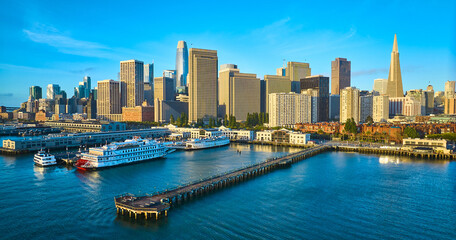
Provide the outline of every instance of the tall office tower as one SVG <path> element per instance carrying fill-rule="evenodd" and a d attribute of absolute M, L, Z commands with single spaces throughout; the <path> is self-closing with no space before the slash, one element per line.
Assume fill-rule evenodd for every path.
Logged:
<path fill-rule="evenodd" d="M 55 95 L 57 94 L 60 94 L 60 86 L 57 84 L 49 84 L 47 87 L 47 99 L 55 99 Z"/>
<path fill-rule="evenodd" d="M 434 113 L 434 93 L 433 89 L 431 85 L 429 85 L 427 89 L 428 90 L 423 91 L 425 98 L 425 115 L 429 115 Z"/>
<path fill-rule="evenodd" d="M 89 98 L 89 95 L 91 91 L 91 78 L 89 76 L 85 76 L 83 79 L 84 88 L 85 92 L 84 94 L 84 98 Z"/>
<path fill-rule="evenodd" d="M 300 79 L 304 78 L 311 75 L 311 68 L 309 67 L 309 63 L 295 62 L 287 62 L 286 75 L 290 78 L 291 84 L 291 90 L 292 92 L 301 93 L 300 84 Z"/>
<path fill-rule="evenodd" d="M 456 96 L 455 91 L 456 85 L 456 81 L 448 81 L 444 83 L 446 84 L 445 85 L 444 94 L 445 98 L 452 98 Z"/>
<path fill-rule="evenodd" d="M 266 90 L 266 81 L 264 80 L 260 80 L 260 111 L 264 113 L 266 113 L 266 97 L 267 99 Z"/>
<path fill-rule="evenodd" d="M 421 112 L 424 116 L 426 113 L 426 99 L 425 92 L 421 89 L 413 89 L 415 90 L 410 90 L 406 92 L 406 97 L 412 97 L 416 100 L 420 102 L 421 108 Z"/>
<path fill-rule="evenodd" d="M 311 89 L 302 90 L 302 92 L 301 94 L 309 96 L 311 99 L 311 107 L 309 113 L 310 111 L 310 121 L 311 123 L 315 123 L 318 122 L 319 112 L 319 90 L 310 88 Z"/>
<path fill-rule="evenodd" d="M 85 107 L 85 111 L 83 112 L 87 113 L 87 118 L 90 119 L 97 119 L 97 102 L 94 98 L 94 97 L 93 93 L 90 93 L 88 98 L 87 100 L 87 104 Z"/>
<path fill-rule="evenodd" d="M 444 114 L 455 115 L 456 113 L 456 97 L 451 97 L 453 98 L 445 98 L 444 101 Z"/>
<path fill-rule="evenodd" d="M 150 64 L 144 64 L 144 83 L 148 83 L 152 86 L 153 86 L 154 78 L 154 63 Z"/>
<path fill-rule="evenodd" d="M 341 90 L 340 101 L 340 122 L 343 123 L 347 122 L 347 120 L 353 118 L 358 125 L 359 121 L 359 96 L 360 92 L 359 89 L 357 89 L 353 87 L 347 87 Z"/>
<path fill-rule="evenodd" d="M 176 57 L 176 87 L 183 87 L 187 86 L 187 82 L 188 66 L 188 54 L 187 45 L 185 41 L 179 41 L 177 46 Z"/>
<path fill-rule="evenodd" d="M 219 106 L 221 109 L 221 115 L 226 115 L 230 116 L 233 115 L 237 121 L 243 121 L 247 120 L 247 113 L 260 113 L 260 79 L 254 74 L 241 73 L 235 64 L 225 64 L 220 66 L 218 89 L 219 87 Z"/>
<path fill-rule="evenodd" d="M 144 98 L 147 103 L 152 106 L 154 102 L 154 90 L 153 86 L 149 83 L 148 82 L 144 82 Z"/>
<path fill-rule="evenodd" d="M 276 75 L 279 76 L 286 76 L 286 68 L 282 67 L 281 68 L 277 68 L 276 71 Z"/>
<path fill-rule="evenodd" d="M 329 97 L 329 119 L 332 120 L 339 120 L 340 112 L 340 95 L 332 95 L 332 93 Z"/>
<path fill-rule="evenodd" d="M 381 95 L 377 96 L 373 96 L 373 115 L 372 117 L 374 122 L 387 122 L 387 121 L 389 117 L 389 99 L 388 95 Z"/>
<path fill-rule="evenodd" d="M 93 96 L 93 98 L 96 102 L 97 98 L 98 94 L 97 96 L 98 88 L 96 87 L 92 90 Z"/>
<path fill-rule="evenodd" d="M 265 101 L 266 113 L 270 112 L 269 111 L 269 94 L 274 93 L 281 93 L 281 92 L 285 93 L 289 93 L 291 90 L 291 82 L 287 76 L 266 75 L 264 76 L 265 86 L 265 97 L 266 103 Z"/>
<path fill-rule="evenodd" d="M 360 92 L 359 103 L 359 122 L 361 123 L 365 123 L 368 117 L 371 117 L 372 119 L 373 113 L 373 94 L 366 91 L 362 91 Z"/>
<path fill-rule="evenodd" d="M 390 98 L 393 97 L 402 97 L 404 96 L 403 89 L 401 73 L 398 48 L 397 42 L 397 38 L 396 33 L 394 37 L 393 49 L 391 55 L 391 60 L 388 79 L 387 92 Z"/>
<path fill-rule="evenodd" d="M 157 99 L 157 98 L 161 101 L 167 101 L 174 100 L 175 92 L 174 83 L 174 79 L 166 77 L 159 77 L 154 79 L 154 98 Z"/>
<path fill-rule="evenodd" d="M 29 92 L 30 90 L 30 97 L 33 99 L 37 100 L 42 98 L 42 88 L 38 86 L 31 86 Z"/>
<path fill-rule="evenodd" d="M 300 80 L 301 82 L 301 90 L 314 89 L 318 90 L 319 97 L 318 98 L 318 122 L 325 122 L 329 121 L 329 77 L 325 77 L 321 75 L 316 75 L 310 76 L 304 78 Z"/>
<path fill-rule="evenodd" d="M 144 65 L 142 61 L 134 60 L 128 60 L 126 61 L 121 61 L 120 64 L 121 95 L 121 99 L 122 107 L 131 107 L 140 106 L 144 99 L 144 86 L 143 82 L 144 78 Z"/>
<path fill-rule="evenodd" d="M 269 127 L 286 126 L 292 126 L 297 123 L 311 123 L 311 109 L 312 105 L 311 96 L 306 94 L 286 93 L 270 93 L 269 96 L 269 106 L 270 111 L 269 114 Z"/>
<path fill-rule="evenodd" d="M 98 90 L 97 111 L 97 115 L 121 114 L 121 105 L 119 92 L 120 88 L 120 84 L 118 81 L 110 80 L 105 80 L 101 81 L 98 81 Z"/>
<path fill-rule="evenodd" d="M 345 58 L 336 58 L 335 60 L 331 62 L 331 94 L 336 95 L 340 95 L 340 91 L 345 88 L 351 86 L 351 61 L 347 61 L 347 59 Z"/>
<path fill-rule="evenodd" d="M 189 99 L 189 122 L 195 122 L 199 119 L 206 118 L 206 119 L 210 118 L 217 119 L 218 99 L 218 59 L 216 50 L 211 50 L 191 48 L 189 52 L 189 70 L 188 77 Z"/>
<path fill-rule="evenodd" d="M 176 82 L 176 70 L 163 70 L 163 77 L 164 77 L 168 78 L 173 79 L 173 85 L 175 89 L 175 93 L 177 89 Z"/>
<path fill-rule="evenodd" d="M 374 82 L 373 91 L 377 92 L 381 95 L 383 94 L 387 94 L 387 89 L 388 79 L 375 79 Z"/>

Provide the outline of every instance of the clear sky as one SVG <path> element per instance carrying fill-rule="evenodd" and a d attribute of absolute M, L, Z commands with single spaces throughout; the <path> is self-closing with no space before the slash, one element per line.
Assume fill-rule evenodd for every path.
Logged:
<path fill-rule="evenodd" d="M 117 79 L 121 60 L 137 59 L 148 63 L 155 62 L 155 76 L 160 76 L 165 69 L 174 69 L 176 49 L 178 40 L 185 40 L 190 47 L 218 50 L 219 64 L 236 63 L 242 72 L 256 74 L 261 78 L 267 74 L 276 74 L 275 69 L 282 66 L 283 60 L 309 62 L 313 73 L 330 76 L 331 61 L 338 57 L 348 58 L 352 64 L 352 86 L 371 91 L 374 78 L 387 78 L 394 36 L 397 32 L 404 90 L 425 88 L 430 82 L 436 91 L 443 90 L 445 80 L 456 80 L 456 1 L 278 1 L 206 1 L 83 1 L 30 1 L 0 0 L 0 105 L 17 106 L 28 98 L 29 85 L 42 86 L 44 96 L 46 84 L 57 83 L 72 97 L 74 89 L 86 74 L 92 77 L 93 87 L 96 81 L 107 79 Z"/>

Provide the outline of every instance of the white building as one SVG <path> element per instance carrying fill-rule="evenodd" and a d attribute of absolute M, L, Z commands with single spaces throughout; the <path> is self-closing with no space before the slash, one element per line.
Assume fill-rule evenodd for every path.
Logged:
<path fill-rule="evenodd" d="M 375 79 L 374 82 L 373 91 L 377 92 L 381 95 L 383 94 L 387 94 L 387 89 L 388 79 Z"/>
<path fill-rule="evenodd" d="M 301 132 L 292 132 L 294 133 L 290 133 L 290 142 L 291 144 L 302 145 L 306 145 L 310 139 L 310 134 L 306 134 Z"/>
<path fill-rule="evenodd" d="M 390 115 L 395 115 L 414 116 L 420 116 L 421 114 L 421 102 L 416 100 L 412 97 L 395 97 L 393 98 L 389 98 L 389 107 Z"/>
<path fill-rule="evenodd" d="M 346 87 L 339 92 L 341 92 L 340 101 L 340 123 L 344 123 L 349 119 L 353 118 L 356 123 L 359 123 L 359 96 L 360 92 L 359 89 L 357 89 L 353 87 Z"/>
<path fill-rule="evenodd" d="M 456 81 L 447 81 L 446 83 L 445 81 L 444 97 L 447 98 L 451 98 L 455 97 L 456 85 Z"/>
<path fill-rule="evenodd" d="M 254 131 L 246 130 L 233 130 L 224 126 L 222 126 L 218 128 L 222 133 L 224 135 L 230 139 L 231 140 L 236 140 L 253 141 L 255 138 L 255 133 Z"/>
<path fill-rule="evenodd" d="M 269 96 L 269 127 L 286 126 L 292 126 L 297 123 L 307 123 L 311 122 L 311 115 L 309 114 L 312 110 L 311 100 L 311 96 L 306 94 L 288 93 L 270 93 Z"/>
<path fill-rule="evenodd" d="M 260 131 L 256 132 L 256 137 L 254 138 L 258 141 L 264 141 L 268 142 L 272 141 L 272 132 L 274 131 L 270 130 L 266 130 L 264 131 Z"/>
<path fill-rule="evenodd" d="M 388 95 L 381 95 L 379 96 L 374 96 L 373 99 L 373 115 L 372 117 L 374 122 L 385 122 L 388 120 L 389 116 L 389 99 Z"/>

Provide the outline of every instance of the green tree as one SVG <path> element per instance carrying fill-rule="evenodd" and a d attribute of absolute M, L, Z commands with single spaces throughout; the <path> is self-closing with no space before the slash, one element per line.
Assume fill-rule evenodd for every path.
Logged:
<path fill-rule="evenodd" d="M 406 127 L 403 132 L 403 137 L 406 138 L 419 138 L 420 136 L 418 132 L 414 128 L 410 127 Z"/>
<path fill-rule="evenodd" d="M 355 134 L 357 134 L 357 127 L 356 123 L 353 118 L 351 118 L 347 120 L 344 127 L 345 132 Z"/>
<path fill-rule="evenodd" d="M 212 119 L 211 117 L 209 120 L 209 125 L 208 126 L 209 128 L 213 128 L 215 124 L 214 121 L 213 117 Z"/>
<path fill-rule="evenodd" d="M 171 113 L 170 118 L 170 123 L 173 124 L 175 123 L 175 120 L 173 115 Z"/>
<path fill-rule="evenodd" d="M 367 116 L 365 120 L 366 123 L 368 124 L 372 124 L 373 122 L 373 118 L 371 116 Z"/>

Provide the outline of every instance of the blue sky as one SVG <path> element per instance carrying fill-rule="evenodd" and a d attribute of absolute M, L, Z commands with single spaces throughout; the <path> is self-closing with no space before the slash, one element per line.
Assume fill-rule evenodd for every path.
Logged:
<path fill-rule="evenodd" d="M 397 32 L 404 90 L 424 88 L 430 83 L 436 91 L 443 90 L 445 80 L 456 80 L 456 1 L 276 1 L 272 2 L 222 1 L 199 2 L 195 1 L 133 1 L 10 1 L 0 0 L 0 105 L 17 106 L 28 98 L 28 87 L 32 85 L 46 86 L 51 83 L 58 83 L 71 97 L 75 88 L 85 75 L 91 76 L 93 82 L 106 79 L 117 79 L 121 60 L 136 59 L 149 63 L 155 61 L 155 76 L 161 75 L 162 70 L 175 68 L 175 53 L 178 40 L 185 40 L 190 47 L 218 50 L 219 64 L 236 63 L 242 72 L 256 74 L 261 78 L 267 74 L 275 74 L 275 69 L 282 66 L 283 60 L 309 62 L 313 73 L 330 76 L 331 61 L 338 57 L 348 58 L 352 63 L 352 85 L 362 89 L 371 90 L 374 78 L 387 78 L 394 35 Z"/>

